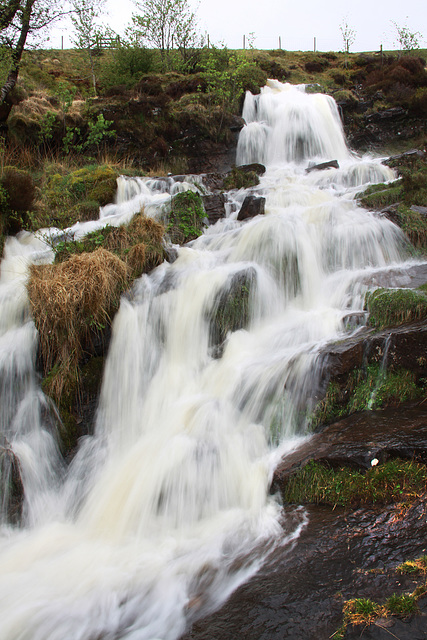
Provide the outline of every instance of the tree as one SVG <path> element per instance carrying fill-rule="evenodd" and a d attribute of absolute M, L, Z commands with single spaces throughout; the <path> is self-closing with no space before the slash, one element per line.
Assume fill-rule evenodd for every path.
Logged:
<path fill-rule="evenodd" d="M 141 14 L 134 14 L 132 18 L 133 26 L 131 30 L 131 36 L 141 43 L 159 49 L 161 56 L 163 69 L 168 68 L 170 64 L 171 52 L 174 48 L 178 50 L 185 63 L 190 49 L 201 46 L 201 39 L 197 31 L 195 13 L 191 11 L 188 0 L 133 0 Z"/>
<path fill-rule="evenodd" d="M 24 0 L 0 0 L 1 17 L 0 22 L 0 44 L 3 54 L 8 53 L 3 59 L 4 74 L 1 79 L 0 98 L 0 123 L 5 123 L 13 106 L 9 96 L 17 83 L 22 57 L 28 38 L 46 35 L 53 22 L 66 13 L 64 8 L 65 0 Z"/>
<path fill-rule="evenodd" d="M 354 43 L 356 36 L 356 31 L 350 27 L 346 19 L 343 20 L 339 27 L 342 35 L 343 43 L 343 49 L 345 56 L 345 67 L 347 67 L 347 55 L 350 51 L 350 46 Z"/>
<path fill-rule="evenodd" d="M 71 16 L 71 20 L 75 31 L 75 38 L 72 40 L 77 47 L 86 51 L 88 56 L 91 72 L 94 95 L 97 96 L 97 85 L 95 69 L 95 58 L 101 43 L 106 37 L 113 38 L 114 34 L 107 29 L 103 28 L 99 23 L 99 18 L 106 14 L 105 5 L 107 0 L 72 0 L 73 12 Z"/>
<path fill-rule="evenodd" d="M 396 40 L 401 52 L 403 51 L 408 53 L 414 50 L 419 48 L 421 40 L 423 36 L 419 31 L 413 32 L 408 28 L 406 24 L 401 26 L 394 21 L 390 21 L 395 30 Z"/>

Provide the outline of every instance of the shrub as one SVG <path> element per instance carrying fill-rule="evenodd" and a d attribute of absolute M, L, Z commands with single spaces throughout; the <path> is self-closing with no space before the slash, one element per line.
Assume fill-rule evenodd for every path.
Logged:
<path fill-rule="evenodd" d="M 154 55 L 152 51 L 143 47 L 137 47 L 122 45 L 113 50 L 110 60 L 104 67 L 102 77 L 102 85 L 108 88 L 117 85 L 124 85 L 129 88 L 134 87 L 136 83 L 140 80 L 142 75 L 152 72 L 155 67 Z"/>

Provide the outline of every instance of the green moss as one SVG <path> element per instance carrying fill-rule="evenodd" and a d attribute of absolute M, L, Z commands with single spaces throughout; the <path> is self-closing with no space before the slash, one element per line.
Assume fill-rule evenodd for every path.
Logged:
<path fill-rule="evenodd" d="M 250 317 L 249 313 L 250 309 L 249 305 L 251 289 L 255 280 L 255 273 L 251 268 L 246 271 L 237 274 L 230 279 L 229 286 L 226 290 L 221 292 L 216 298 L 214 302 L 210 323 L 210 342 L 212 346 L 217 346 L 223 344 L 228 334 L 243 328 L 248 325 Z"/>
<path fill-rule="evenodd" d="M 169 223 L 167 227 L 167 231 L 172 243 L 183 244 L 192 240 L 201 235 L 204 227 L 206 217 L 201 196 L 197 193 L 190 191 L 177 193 L 171 200 L 171 210 L 169 216 Z"/>
<path fill-rule="evenodd" d="M 60 165 L 54 165 L 48 168 L 41 189 L 41 197 L 37 219 L 38 224 L 43 217 L 49 221 L 49 225 L 53 225 L 63 228 L 70 226 L 78 221 L 90 219 L 89 214 L 98 217 L 99 207 L 113 201 L 116 190 L 116 181 L 119 174 L 117 170 L 107 165 L 97 166 L 93 165 L 74 170 L 70 170 Z"/>
<path fill-rule="evenodd" d="M 395 502 L 403 502 L 416 497 L 424 493 L 427 480 L 427 469 L 425 465 L 399 459 L 395 459 L 369 469 L 365 474 L 345 466 L 335 470 L 319 462 L 311 461 L 289 478 L 282 489 L 282 495 L 285 502 L 301 504 L 311 503 L 347 507 L 351 505 L 368 504 L 387 504 Z"/>
<path fill-rule="evenodd" d="M 406 234 L 414 247 L 425 252 L 427 249 L 427 221 L 426 216 L 404 204 L 400 204 L 397 209 L 396 214 L 398 224 Z"/>
<path fill-rule="evenodd" d="M 388 185 L 383 183 L 370 186 L 364 191 L 360 201 L 362 206 L 367 209 L 377 211 L 396 203 L 400 202 L 402 200 L 404 193 L 403 186 L 401 181 L 397 181 Z"/>
<path fill-rule="evenodd" d="M 316 407 L 308 422 L 311 430 L 323 424 L 327 424 L 351 414 L 359 411 L 372 410 L 400 404 L 404 402 L 417 399 L 425 393 L 425 389 L 417 384 L 415 373 L 404 369 L 386 370 L 376 363 L 372 363 L 365 368 L 353 370 L 346 380 L 344 384 L 340 385 L 334 381 L 329 384 L 324 398 Z"/>
<path fill-rule="evenodd" d="M 369 322 L 370 326 L 377 328 L 396 326 L 422 319 L 427 318 L 427 296 L 421 291 L 409 289 L 387 289 L 379 288 L 367 294 L 365 302 L 369 315 Z"/>
<path fill-rule="evenodd" d="M 224 179 L 224 186 L 226 190 L 248 188 L 255 186 L 259 184 L 259 177 L 255 171 L 244 171 L 238 167 L 233 167 L 230 174 Z"/>

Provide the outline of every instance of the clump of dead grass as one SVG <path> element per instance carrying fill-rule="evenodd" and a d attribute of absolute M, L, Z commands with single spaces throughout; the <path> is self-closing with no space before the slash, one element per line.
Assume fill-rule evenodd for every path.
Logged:
<path fill-rule="evenodd" d="M 129 283 L 129 268 L 119 257 L 103 248 L 99 248 L 91 253 L 71 256 L 66 262 L 53 265 L 35 265 L 31 266 L 28 291 L 34 319 L 39 335 L 44 371 L 47 376 L 45 380 L 45 391 L 59 404 L 65 387 L 69 384 L 78 385 L 78 364 L 93 335 L 111 322 L 112 315 L 118 307 L 120 295 Z"/>

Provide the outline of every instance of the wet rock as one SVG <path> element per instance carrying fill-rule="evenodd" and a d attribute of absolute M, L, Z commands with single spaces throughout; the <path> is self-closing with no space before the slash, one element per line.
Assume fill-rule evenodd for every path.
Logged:
<path fill-rule="evenodd" d="M 337 160 L 334 160 L 326 162 L 309 166 L 306 170 L 306 174 L 316 170 L 322 170 L 326 169 L 331 168 L 339 169 L 339 164 Z"/>
<path fill-rule="evenodd" d="M 202 197 L 204 207 L 209 224 L 212 225 L 220 219 L 224 218 L 226 214 L 225 207 L 225 198 L 224 194 L 220 193 L 221 194 L 214 194 Z"/>
<path fill-rule="evenodd" d="M 263 164 L 259 163 L 250 163 L 252 164 L 240 165 L 237 168 L 241 171 L 245 173 L 253 172 L 257 174 L 259 176 L 264 174 L 266 170 L 266 168 Z"/>
<path fill-rule="evenodd" d="M 344 640 L 390 640 L 390 638 L 397 638 L 400 640 L 425 640 L 427 637 L 427 596 L 418 601 L 419 613 L 402 620 L 395 617 L 380 619 L 369 625 L 352 625 L 348 627 L 344 636 Z"/>
<path fill-rule="evenodd" d="M 219 357 L 222 355 L 224 344 L 228 334 L 246 327 L 249 321 L 249 301 L 250 291 L 256 278 L 256 274 L 254 268 L 248 268 L 232 275 L 223 290 L 218 293 L 214 300 L 210 313 L 210 345 L 213 357 Z"/>
<path fill-rule="evenodd" d="M 322 640 L 332 638 L 342 624 L 342 607 L 345 600 L 356 597 L 370 598 L 382 602 L 394 593 L 400 594 L 415 589 L 413 576 L 401 576 L 395 572 L 396 566 L 406 560 L 418 557 L 425 552 L 427 529 L 427 507 L 421 498 L 405 511 L 399 506 L 377 509 L 360 509 L 352 513 L 318 507 L 306 509 L 308 524 L 292 548 L 284 546 L 276 549 L 262 570 L 246 584 L 238 588 L 227 603 L 218 611 L 195 623 L 190 631 L 184 636 L 185 640 L 234 640 L 239 637 L 248 640 L 306 640 L 310 638 Z M 283 520 L 284 529 L 296 516 L 295 511 L 285 510 Z"/>
<path fill-rule="evenodd" d="M 337 344 L 329 349 L 326 357 L 330 378 L 336 380 L 346 377 L 351 370 L 370 363 L 381 363 L 391 370 L 398 369 L 406 369 L 414 372 L 418 378 L 427 375 L 427 322 L 423 322 L 410 325 L 406 325 L 377 332 L 372 331 L 363 333 L 347 341 Z"/>
<path fill-rule="evenodd" d="M 237 220 L 242 221 L 247 219 L 252 218 L 258 215 L 263 215 L 265 212 L 265 198 L 250 195 L 245 197 L 241 208 L 237 216 Z"/>
<path fill-rule="evenodd" d="M 282 489 L 286 484 L 288 478 L 299 468 L 303 467 L 310 460 L 325 462 L 334 467 L 346 465 L 353 468 L 366 469 L 371 468 L 371 461 L 376 457 L 381 463 L 392 457 L 411 459 L 427 463 L 427 408 L 421 404 L 404 406 L 375 411 L 366 411 L 354 414 L 327 427 L 320 433 L 314 434 L 311 439 L 281 461 L 274 473 L 272 485 L 272 492 Z"/>

